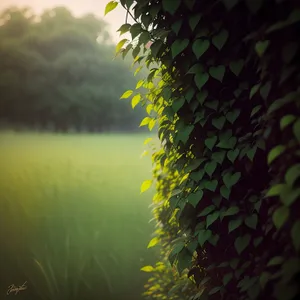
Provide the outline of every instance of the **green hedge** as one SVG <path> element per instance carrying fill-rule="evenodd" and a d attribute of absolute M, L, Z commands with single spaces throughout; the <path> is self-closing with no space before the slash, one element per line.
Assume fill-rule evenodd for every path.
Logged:
<path fill-rule="evenodd" d="M 116 49 L 125 56 L 131 48 L 136 63 L 149 67 L 150 75 L 137 88 L 135 92 L 127 90 L 121 98 L 131 98 L 134 105 L 139 103 L 146 108 L 149 115 L 140 125 L 148 125 L 150 130 L 157 125 L 162 147 L 153 155 L 154 169 L 154 180 L 157 186 L 155 218 L 161 226 L 156 238 L 150 242 L 149 247 L 159 242 L 163 250 L 168 251 L 170 264 L 176 267 L 179 276 L 186 272 L 196 288 L 184 290 L 184 294 L 191 299 L 296 299 L 299 294 L 298 286 L 300 266 L 299 252 L 300 248 L 300 166 L 299 162 L 300 126 L 300 79 L 299 64 L 300 2 L 290 0 L 146 0 L 140 1 L 122 0 L 108 3 L 106 13 L 121 4 L 127 12 L 125 24 L 120 28 L 121 33 L 130 32 L 133 40 L 122 39 Z M 183 292 L 179 277 L 170 276 L 172 284 L 170 288 L 163 287 L 160 293 L 152 293 L 153 286 L 160 286 L 158 271 L 153 269 L 153 282 L 147 288 L 148 295 L 154 299 L 168 299 L 167 290 L 176 298 Z M 142 86 L 148 88 L 148 93 L 141 95 L 138 89 Z M 141 189 L 146 190 L 152 181 L 146 181 Z M 128 15 L 135 21 L 127 25 Z M 165 237 L 169 237 L 169 242 L 165 244 Z M 148 51 L 149 40 L 153 43 Z"/>

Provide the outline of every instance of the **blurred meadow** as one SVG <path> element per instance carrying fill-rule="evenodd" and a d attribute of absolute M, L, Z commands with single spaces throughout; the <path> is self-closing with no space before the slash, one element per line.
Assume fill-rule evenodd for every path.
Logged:
<path fill-rule="evenodd" d="M 7 288 L 12 284 L 20 286 L 27 280 L 27 289 L 16 294 L 10 293 L 17 299 L 27 300 L 45 299 L 49 300 L 104 299 L 140 299 L 144 284 L 148 278 L 146 273 L 141 272 L 140 268 L 154 261 L 154 251 L 146 248 L 154 228 L 150 221 L 151 215 L 150 205 L 153 189 L 141 195 L 140 186 L 143 180 L 151 178 L 151 162 L 149 157 L 140 158 L 145 147 L 143 134 L 82 134 L 16 133 L 11 131 L 0 133 L 0 284 L 1 299 L 6 299 Z"/>

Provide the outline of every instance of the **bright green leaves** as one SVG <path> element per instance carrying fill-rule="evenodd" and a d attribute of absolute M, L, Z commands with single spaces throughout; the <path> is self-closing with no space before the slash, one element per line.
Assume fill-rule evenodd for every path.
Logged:
<path fill-rule="evenodd" d="M 152 184 L 152 180 L 146 180 L 142 183 L 141 188 L 141 193 L 142 193 L 146 191 L 150 188 Z"/>
<path fill-rule="evenodd" d="M 165 11 L 171 13 L 169 14 L 174 15 L 175 13 L 178 9 L 180 5 L 181 1 L 179 0 L 162 0 L 162 6 Z"/>
<path fill-rule="evenodd" d="M 105 10 L 104 16 L 105 15 L 112 11 L 118 6 L 118 2 L 116 1 L 111 1 L 106 5 Z"/>
<path fill-rule="evenodd" d="M 189 17 L 189 25 L 192 31 L 194 31 L 194 30 L 198 24 L 201 18 L 201 14 L 196 14 Z"/>
<path fill-rule="evenodd" d="M 273 214 L 272 217 L 273 222 L 277 229 L 280 229 L 288 219 L 289 217 L 290 211 L 289 213 L 289 208 L 285 206 L 280 206 L 282 207 L 277 208 Z"/>
<path fill-rule="evenodd" d="M 269 153 L 268 155 L 268 159 L 267 160 L 269 165 L 278 157 L 282 154 L 283 154 L 286 148 L 284 145 L 278 145 L 272 149 Z"/>
<path fill-rule="evenodd" d="M 192 193 L 190 194 L 187 199 L 188 202 L 195 207 L 196 207 L 199 202 L 202 198 L 203 196 L 203 191 L 201 190 L 196 191 L 198 192 Z"/>
<path fill-rule="evenodd" d="M 142 127 L 143 126 L 147 126 L 151 120 L 151 118 L 149 117 L 145 117 L 141 122 L 139 126 Z"/>
<path fill-rule="evenodd" d="M 249 234 L 245 234 L 247 235 L 237 237 L 234 243 L 235 248 L 238 254 L 241 254 L 248 246 L 251 240 L 251 236 Z"/>
<path fill-rule="evenodd" d="M 291 114 L 287 115 L 286 115 L 281 118 L 280 123 L 280 129 L 283 130 L 288 126 L 293 123 L 296 119 L 296 116 L 295 116 Z"/>
<path fill-rule="evenodd" d="M 198 234 L 198 242 L 202 248 L 205 243 L 206 242 L 212 237 L 212 231 L 210 230 L 200 230 Z"/>
<path fill-rule="evenodd" d="M 141 94 L 139 94 L 135 95 L 132 99 L 131 104 L 133 109 L 138 105 L 141 100 L 142 99 Z"/>
<path fill-rule="evenodd" d="M 133 91 L 131 90 L 127 90 L 129 91 L 124 92 L 122 96 L 121 95 L 120 99 L 126 99 L 130 97 L 133 93 Z"/>
<path fill-rule="evenodd" d="M 228 30 L 222 29 L 219 33 L 212 38 L 212 42 L 215 47 L 219 50 L 221 50 L 227 41 L 229 36 Z"/>
<path fill-rule="evenodd" d="M 189 41 L 188 39 L 178 40 L 180 39 L 176 40 L 175 40 L 171 47 L 172 57 L 174 58 L 181 53 L 186 49 L 189 43 Z"/>
<path fill-rule="evenodd" d="M 155 237 L 151 239 L 147 247 L 147 248 L 151 248 L 157 245 L 159 242 L 160 241 L 158 237 Z"/>
<path fill-rule="evenodd" d="M 240 59 L 241 60 L 233 61 L 231 62 L 229 66 L 230 70 L 238 77 L 241 72 L 244 66 L 244 60 Z"/>
<path fill-rule="evenodd" d="M 201 90 L 204 85 L 205 85 L 209 78 L 209 75 L 206 73 L 197 73 L 194 78 L 195 83 L 199 90 Z"/>
<path fill-rule="evenodd" d="M 115 52 L 116 50 L 116 53 L 120 52 L 120 51 L 124 45 L 128 40 L 129 39 L 123 39 L 117 44 L 116 48 Z"/>
<path fill-rule="evenodd" d="M 153 272 L 155 270 L 152 266 L 148 265 L 150 266 L 145 266 L 141 268 L 141 271 L 146 272 Z"/>
<path fill-rule="evenodd" d="M 262 57 L 267 49 L 269 45 L 269 40 L 264 40 L 266 41 L 261 41 L 257 42 L 255 46 L 255 50 L 259 57 Z"/>
<path fill-rule="evenodd" d="M 210 42 L 207 40 L 198 39 L 196 40 L 195 40 L 192 46 L 193 53 L 194 53 L 197 59 L 199 59 L 208 49 L 210 45 Z"/>
<path fill-rule="evenodd" d="M 211 76 L 212 77 L 216 79 L 221 82 L 223 81 L 223 79 L 225 72 L 225 66 L 221 65 L 220 66 L 212 67 L 209 68 L 209 73 Z"/>

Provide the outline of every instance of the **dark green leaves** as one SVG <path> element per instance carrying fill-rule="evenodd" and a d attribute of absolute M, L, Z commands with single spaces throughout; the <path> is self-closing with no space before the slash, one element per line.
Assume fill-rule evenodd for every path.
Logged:
<path fill-rule="evenodd" d="M 204 85 L 205 85 L 209 78 L 209 75 L 206 73 L 197 73 L 194 78 L 195 83 L 199 90 L 201 90 Z"/>
<path fill-rule="evenodd" d="M 211 177 L 215 170 L 216 170 L 217 164 L 213 161 L 206 163 L 204 167 L 205 172 Z"/>
<path fill-rule="evenodd" d="M 231 62 L 229 66 L 231 71 L 237 76 L 239 76 L 239 75 L 243 68 L 244 64 L 244 60 L 240 59 L 242 60 L 239 60 Z"/>
<path fill-rule="evenodd" d="M 245 223 L 249 228 L 256 229 L 258 220 L 258 218 L 257 214 L 253 214 L 251 215 L 247 217 L 246 216 Z"/>
<path fill-rule="evenodd" d="M 285 206 L 280 206 L 282 207 L 277 208 L 273 214 L 272 218 L 275 226 L 276 226 L 277 229 L 280 229 L 288 219 L 289 215 L 289 208 Z"/>
<path fill-rule="evenodd" d="M 165 11 L 168 12 L 173 15 L 174 13 L 175 15 L 175 13 L 179 7 L 181 2 L 180 0 L 162 0 L 162 6 Z"/>
<path fill-rule="evenodd" d="M 215 47 L 220 50 L 222 49 L 228 39 L 229 35 L 228 31 L 224 29 L 222 29 L 219 33 L 212 38 L 212 42 Z"/>
<path fill-rule="evenodd" d="M 212 67 L 210 67 L 209 72 L 210 75 L 214 78 L 221 82 L 223 81 L 223 79 L 225 72 L 225 67 L 221 65 L 220 66 Z"/>
<path fill-rule="evenodd" d="M 208 49 L 210 45 L 210 42 L 207 40 L 198 39 L 195 41 L 194 42 L 192 46 L 192 49 L 197 59 L 199 59 Z"/>
<path fill-rule="evenodd" d="M 183 39 L 185 40 L 174 40 L 176 41 L 172 44 L 171 49 L 173 59 L 174 58 L 178 55 L 183 51 L 185 50 L 189 43 L 189 40 L 187 39 Z"/>
<path fill-rule="evenodd" d="M 241 225 L 243 221 L 242 219 L 237 219 L 235 220 L 231 220 L 228 225 L 228 231 L 229 233 L 233 231 Z"/>
<path fill-rule="evenodd" d="M 195 208 L 201 199 L 202 199 L 203 195 L 203 191 L 201 190 L 198 191 L 194 193 L 191 193 L 188 197 L 188 199 L 187 199 L 189 203 L 193 205 Z"/>
<path fill-rule="evenodd" d="M 201 247 L 202 246 L 203 246 L 208 239 L 212 236 L 212 231 L 210 230 L 200 230 L 198 234 L 198 241 Z"/>
<path fill-rule="evenodd" d="M 236 184 L 239 180 L 241 177 L 241 173 L 239 172 L 233 173 L 233 174 L 229 172 L 227 173 L 223 176 L 223 181 L 226 186 L 226 187 L 230 188 Z"/>
<path fill-rule="evenodd" d="M 217 137 L 215 136 L 208 138 L 205 140 L 205 143 L 206 147 L 210 149 L 211 150 L 212 150 L 217 141 Z"/>
<path fill-rule="evenodd" d="M 260 58 L 261 57 L 264 55 L 264 54 L 269 45 L 269 41 L 267 40 L 263 41 L 261 41 L 256 43 L 255 48 L 256 52 Z"/>
<path fill-rule="evenodd" d="M 212 119 L 212 122 L 213 126 L 220 130 L 222 129 L 226 121 L 226 118 L 224 116 L 220 116 L 222 117 Z"/>
<path fill-rule="evenodd" d="M 196 14 L 189 17 L 189 23 L 190 27 L 192 30 L 193 32 L 194 30 L 198 24 L 201 18 L 201 14 Z"/>
<path fill-rule="evenodd" d="M 246 249 L 249 244 L 251 240 L 251 236 L 249 234 L 245 234 L 247 235 L 237 237 L 234 243 L 235 248 L 238 254 L 240 254 Z"/>

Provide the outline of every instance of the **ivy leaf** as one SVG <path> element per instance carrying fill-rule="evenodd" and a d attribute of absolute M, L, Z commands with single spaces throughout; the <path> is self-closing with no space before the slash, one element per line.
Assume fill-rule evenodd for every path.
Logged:
<path fill-rule="evenodd" d="M 224 185 L 222 187 L 221 185 L 220 191 L 221 195 L 226 199 L 228 200 L 230 195 L 231 190 Z"/>
<path fill-rule="evenodd" d="M 296 116 L 289 114 L 290 115 L 286 115 L 283 117 L 282 118 L 280 122 L 280 126 L 281 130 L 283 130 L 288 126 L 293 123 L 296 119 Z"/>
<path fill-rule="evenodd" d="M 232 124 L 235 122 L 240 114 L 240 110 L 236 109 L 235 110 L 228 112 L 226 115 L 227 120 Z"/>
<path fill-rule="evenodd" d="M 217 137 L 216 136 L 212 136 L 214 137 L 207 138 L 204 143 L 205 143 L 206 147 L 210 150 L 212 151 L 212 150 L 215 145 L 217 141 Z"/>
<path fill-rule="evenodd" d="M 152 238 L 147 247 L 147 248 L 151 248 L 157 245 L 159 242 L 160 241 L 158 237 L 154 237 L 153 240 Z"/>
<path fill-rule="evenodd" d="M 239 210 L 240 209 L 236 206 L 233 206 L 229 208 L 223 213 L 224 218 L 226 216 L 230 216 L 238 214 Z"/>
<path fill-rule="evenodd" d="M 202 73 L 204 69 L 203 65 L 199 63 L 198 63 L 194 65 L 188 70 L 187 74 L 191 74 Z"/>
<path fill-rule="evenodd" d="M 278 145 L 275 147 L 269 152 L 268 157 L 268 163 L 269 165 L 279 156 L 285 151 L 286 147 L 282 145 Z"/>
<path fill-rule="evenodd" d="M 238 182 L 241 177 L 241 173 L 239 172 L 235 172 L 237 173 L 232 174 L 229 172 L 225 174 L 222 179 L 227 188 L 231 188 L 233 186 Z"/>
<path fill-rule="evenodd" d="M 194 30 L 198 24 L 201 18 L 201 14 L 197 14 L 192 16 L 189 18 L 189 24 L 192 31 L 194 31 Z"/>
<path fill-rule="evenodd" d="M 230 281 L 233 277 L 233 273 L 228 273 L 224 275 L 223 280 L 223 285 L 226 286 Z"/>
<path fill-rule="evenodd" d="M 262 57 L 268 47 L 270 42 L 268 41 L 270 40 L 266 40 L 264 41 L 260 41 L 256 43 L 255 48 L 256 52 L 260 58 L 261 57 Z"/>
<path fill-rule="evenodd" d="M 212 122 L 213 126 L 220 130 L 222 129 L 225 123 L 226 119 L 224 116 L 220 116 L 222 117 L 212 119 Z"/>
<path fill-rule="evenodd" d="M 209 75 L 206 73 L 197 73 L 194 78 L 196 84 L 199 90 L 201 90 L 204 85 L 205 85 L 209 78 Z"/>
<path fill-rule="evenodd" d="M 232 136 L 227 139 L 225 139 L 225 138 L 220 141 L 217 145 L 217 147 L 224 149 L 233 149 L 235 146 L 237 142 L 237 138 Z"/>
<path fill-rule="evenodd" d="M 188 142 L 189 136 L 193 130 L 194 129 L 194 125 L 187 125 L 189 126 L 185 126 L 185 128 L 180 131 L 179 130 L 178 139 L 180 140 L 185 144 L 186 144 L 187 140 Z"/>
<path fill-rule="evenodd" d="M 180 98 L 174 100 L 172 104 L 172 107 L 175 113 L 177 113 L 184 104 L 185 103 L 185 99 L 184 97 L 180 97 Z"/>
<path fill-rule="evenodd" d="M 217 208 L 213 205 L 209 205 L 211 206 L 208 206 L 197 215 L 197 217 L 201 217 L 206 216 L 215 210 Z"/>
<path fill-rule="evenodd" d="M 234 163 L 234 162 L 238 156 L 240 152 L 239 149 L 234 149 L 236 150 L 231 150 L 227 152 L 227 156 L 229 160 L 233 163 Z"/>
<path fill-rule="evenodd" d="M 155 41 L 150 47 L 151 51 L 151 52 L 154 58 L 156 58 L 163 45 L 163 42 L 160 40 Z"/>
<path fill-rule="evenodd" d="M 174 58 L 186 49 L 189 43 L 189 40 L 187 39 L 183 39 L 185 40 L 174 40 L 176 41 L 172 44 L 171 48 L 172 56 Z"/>
<path fill-rule="evenodd" d="M 220 66 L 212 67 L 209 68 L 209 74 L 214 78 L 221 82 L 223 81 L 223 79 L 225 72 L 225 66 L 221 65 Z"/>
<path fill-rule="evenodd" d="M 208 239 L 212 236 L 212 231 L 210 230 L 200 230 L 198 236 L 198 241 L 201 247 L 203 247 L 203 246 Z"/>
<path fill-rule="evenodd" d="M 228 233 L 229 233 L 233 231 L 241 225 L 243 221 L 241 220 L 243 219 L 238 219 L 234 220 L 231 220 L 228 225 Z"/>
<path fill-rule="evenodd" d="M 220 214 L 219 212 L 214 212 L 214 213 L 207 216 L 206 221 L 206 227 L 208 227 L 212 224 L 219 218 Z"/>
<path fill-rule="evenodd" d="M 216 246 L 218 241 L 219 241 L 220 236 L 218 235 L 214 235 L 207 241 L 210 243 L 214 246 Z"/>
<path fill-rule="evenodd" d="M 205 172 L 211 177 L 215 170 L 217 166 L 217 164 L 213 161 L 206 163 L 204 167 Z"/>
<path fill-rule="evenodd" d="M 247 235 L 237 237 L 234 244 L 235 245 L 235 249 L 236 249 L 239 255 L 246 249 L 249 244 L 251 240 L 251 236 L 249 234 L 245 234 Z"/>
<path fill-rule="evenodd" d="M 205 90 L 203 90 L 199 92 L 196 97 L 197 97 L 198 102 L 199 102 L 202 106 L 204 102 L 208 95 L 208 92 Z"/>
<path fill-rule="evenodd" d="M 258 217 L 257 214 L 251 214 L 253 215 L 249 216 L 245 219 L 245 223 L 249 228 L 256 229 L 258 221 Z"/>
<path fill-rule="evenodd" d="M 219 50 L 221 50 L 225 44 L 229 36 L 228 31 L 224 29 L 223 29 L 218 33 L 220 34 L 216 35 L 212 38 L 212 42 L 215 47 Z"/>
<path fill-rule="evenodd" d="M 216 190 L 218 183 L 218 181 L 216 180 L 210 180 L 212 181 L 207 181 L 205 185 L 205 188 L 213 192 Z"/>
<path fill-rule="evenodd" d="M 177 21 L 174 23 L 173 23 L 171 27 L 173 32 L 174 32 L 177 36 L 182 26 L 183 20 L 181 19 Z"/>
<path fill-rule="evenodd" d="M 191 173 L 190 178 L 193 180 L 198 182 L 199 181 L 202 179 L 205 173 L 205 170 L 204 169 L 200 170 L 201 171 Z"/>
<path fill-rule="evenodd" d="M 213 160 L 220 164 L 222 164 L 224 160 L 225 156 L 225 153 L 227 152 L 223 151 L 219 151 L 217 152 L 213 152 L 211 157 L 212 157 Z"/>
<path fill-rule="evenodd" d="M 147 180 L 143 182 L 141 186 L 141 193 L 145 192 L 146 191 L 150 188 L 152 184 L 152 180 Z"/>
<path fill-rule="evenodd" d="M 176 14 L 175 13 L 178 9 L 180 5 L 181 1 L 179 0 L 162 0 L 162 6 L 164 10 L 168 12 L 172 15 Z"/>
<path fill-rule="evenodd" d="M 252 161 L 253 161 L 257 148 L 255 145 L 254 147 L 253 147 L 247 151 L 247 157 Z"/>
<path fill-rule="evenodd" d="M 195 40 L 192 46 L 192 49 L 197 59 L 199 59 L 208 49 L 210 45 L 210 42 L 207 40 L 206 40 L 199 39 Z"/>
<path fill-rule="evenodd" d="M 127 90 L 129 91 L 124 92 L 122 96 L 121 95 L 120 99 L 126 99 L 130 97 L 133 93 L 133 91 L 131 90 Z"/>
<path fill-rule="evenodd" d="M 249 95 L 250 99 L 258 92 L 258 91 L 261 85 L 262 84 L 257 84 L 253 86 L 250 91 L 250 97 Z"/>
<path fill-rule="evenodd" d="M 204 191 L 200 190 L 195 193 L 191 193 L 188 197 L 188 201 L 192 206 L 196 208 L 197 205 L 202 198 L 203 196 L 203 192 Z"/>
<path fill-rule="evenodd" d="M 130 34 L 131 32 L 132 39 L 135 39 L 140 33 L 141 35 L 142 29 L 142 28 L 140 24 L 133 24 L 130 29 Z"/>
<path fill-rule="evenodd" d="M 206 101 L 205 106 L 212 109 L 216 111 L 218 107 L 219 103 L 219 101 L 217 100 L 212 100 L 207 102 Z"/>
<path fill-rule="evenodd" d="M 263 240 L 263 237 L 257 237 L 259 238 L 255 238 L 253 242 L 253 244 L 256 248 Z"/>
<path fill-rule="evenodd" d="M 273 221 L 273 222 L 277 229 L 280 229 L 288 219 L 289 217 L 289 208 L 285 206 L 282 206 L 275 210 L 272 217 Z"/>
<path fill-rule="evenodd" d="M 229 66 L 231 71 L 237 76 L 239 76 L 240 72 L 241 72 L 244 66 L 244 60 L 241 59 L 236 61 L 231 62 Z"/>
<path fill-rule="evenodd" d="M 300 220 L 299 220 L 295 222 L 292 228 L 291 232 L 291 236 L 294 246 L 297 252 L 298 251 L 300 250 Z"/>
<path fill-rule="evenodd" d="M 105 15 L 112 11 L 118 6 L 118 2 L 114 1 L 110 1 L 109 4 L 108 2 L 105 8 L 105 12 L 104 15 Z"/>

